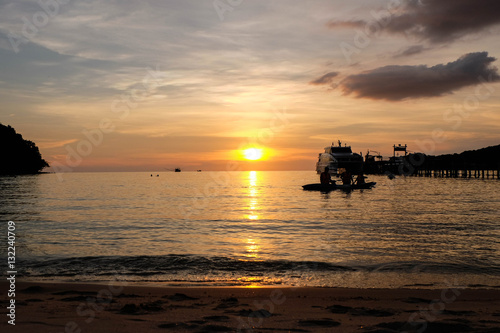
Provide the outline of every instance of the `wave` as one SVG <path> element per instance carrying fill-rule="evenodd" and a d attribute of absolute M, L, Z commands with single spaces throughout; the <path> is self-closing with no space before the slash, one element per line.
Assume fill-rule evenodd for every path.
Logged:
<path fill-rule="evenodd" d="M 71 277 L 84 275 L 97 276 L 110 276 L 118 273 L 123 275 L 141 277 L 164 275 L 177 276 L 194 275 L 198 276 L 209 275 L 237 275 L 258 276 L 295 275 L 353 272 L 380 273 L 395 273 L 468 274 L 500 275 L 500 266 L 488 266 L 476 264 L 435 262 L 392 262 L 371 264 L 347 263 L 333 263 L 317 261 L 258 260 L 244 260 L 220 256 L 208 257 L 192 255 L 170 254 L 157 256 L 102 256 L 59 258 L 42 258 L 20 259 L 19 264 L 22 269 L 21 276 L 30 277 Z"/>

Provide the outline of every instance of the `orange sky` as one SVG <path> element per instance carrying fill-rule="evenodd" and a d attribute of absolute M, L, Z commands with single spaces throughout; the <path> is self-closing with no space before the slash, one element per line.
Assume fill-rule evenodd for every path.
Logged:
<path fill-rule="evenodd" d="M 217 0 L 168 2 L 152 1 L 90 1 L 61 4 L 50 0 L 45 7 L 34 1 L 7 1 L 0 4 L 0 122 L 12 126 L 26 138 L 37 143 L 45 159 L 60 171 L 117 171 L 168 170 L 179 166 L 184 170 L 227 170 L 233 160 L 243 170 L 313 170 L 318 155 L 325 146 L 340 139 L 362 154 L 369 149 L 391 156 L 393 144 L 408 144 L 409 150 L 433 154 L 456 152 L 500 144 L 500 87 L 498 74 L 500 6 L 496 1 L 421 0 L 417 1 L 252 1 L 232 2 Z M 266 148 L 266 160 L 244 161 L 238 152 L 253 145 Z"/>

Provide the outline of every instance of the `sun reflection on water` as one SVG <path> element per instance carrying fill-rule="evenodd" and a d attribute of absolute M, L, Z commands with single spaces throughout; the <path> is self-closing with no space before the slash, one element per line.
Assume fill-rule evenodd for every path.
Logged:
<path fill-rule="evenodd" d="M 243 207 L 245 207 L 246 212 L 244 215 L 245 220 L 249 222 L 249 226 L 259 223 L 259 212 L 261 209 L 259 201 L 260 192 L 259 187 L 259 173 L 256 171 L 250 171 L 245 179 L 247 183 L 245 197 Z M 242 241 L 243 260 L 248 261 L 262 260 L 260 257 L 261 247 L 259 239 L 255 238 L 249 233 Z"/>
<path fill-rule="evenodd" d="M 248 191 L 247 195 L 248 199 L 248 205 L 247 205 L 249 212 L 244 216 L 249 220 L 258 220 L 259 218 L 258 212 L 260 209 L 258 197 L 259 193 L 258 184 L 259 179 L 258 178 L 258 171 L 250 171 L 248 175 Z"/>
<path fill-rule="evenodd" d="M 255 187 L 257 184 L 258 179 L 258 175 L 257 171 L 250 171 L 249 174 L 249 180 L 250 186 Z"/>
<path fill-rule="evenodd" d="M 245 251 L 245 257 L 248 259 L 259 259 L 260 246 L 255 239 L 248 239 L 246 240 Z"/>

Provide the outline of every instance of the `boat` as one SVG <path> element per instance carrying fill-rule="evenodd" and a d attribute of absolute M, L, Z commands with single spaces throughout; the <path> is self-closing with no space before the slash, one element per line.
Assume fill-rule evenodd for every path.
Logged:
<path fill-rule="evenodd" d="M 395 144 L 393 147 L 393 155 L 387 159 L 384 159 L 379 152 L 368 151 L 365 157 L 364 165 L 363 169 L 365 174 L 383 174 L 390 175 L 389 178 L 393 179 L 395 174 L 403 174 L 407 173 L 413 163 L 410 161 L 420 161 L 422 158 L 419 153 L 416 154 L 408 153 L 407 148 L 407 144 Z M 373 152 L 379 154 L 377 155 L 372 154 Z"/>
<path fill-rule="evenodd" d="M 330 174 L 336 176 L 341 174 L 345 171 L 349 171 L 350 173 L 355 174 L 362 172 L 363 166 L 363 158 L 361 154 L 353 153 L 351 147 L 346 145 L 342 146 L 342 143 L 339 139 L 337 147 L 332 142 L 332 145 L 324 148 L 324 153 L 320 153 L 316 165 L 316 170 L 318 174 L 322 173 L 328 166 Z"/>
<path fill-rule="evenodd" d="M 358 184 L 332 184 L 324 185 L 319 183 L 303 185 L 303 189 L 309 191 L 316 191 L 327 192 L 335 190 L 346 190 L 348 191 L 356 189 L 370 189 L 376 185 L 376 182 L 366 182 L 368 183 Z"/>

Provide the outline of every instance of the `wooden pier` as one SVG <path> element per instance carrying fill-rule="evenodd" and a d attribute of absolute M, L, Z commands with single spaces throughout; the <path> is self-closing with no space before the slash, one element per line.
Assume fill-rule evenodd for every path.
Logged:
<path fill-rule="evenodd" d="M 451 154 L 435 156 L 418 153 L 412 153 L 408 154 L 406 150 L 407 145 L 394 145 L 394 155 L 385 161 L 380 155 L 375 155 L 368 153 L 365 157 L 364 168 L 364 172 L 368 174 L 385 174 L 426 177 L 463 178 L 488 179 L 500 179 L 500 145 L 488 147 L 473 151 L 468 151 L 458 154 Z M 404 152 L 403 156 L 397 156 L 395 152 Z"/>
<path fill-rule="evenodd" d="M 500 179 L 500 170 L 468 169 L 450 169 L 452 170 L 444 169 L 420 169 L 411 175 L 422 177 L 432 177 L 455 178 L 467 178 L 496 179 Z"/>

